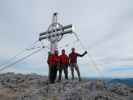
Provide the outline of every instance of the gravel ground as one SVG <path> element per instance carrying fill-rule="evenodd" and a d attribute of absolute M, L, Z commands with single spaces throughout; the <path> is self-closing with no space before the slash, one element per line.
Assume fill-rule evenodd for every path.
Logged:
<path fill-rule="evenodd" d="M 54 84 L 49 84 L 46 76 L 42 76 L 35 74 L 27 74 L 27 75 L 11 73 L 3 73 L 5 74 L 0 74 L 0 100 L 133 100 L 133 88 L 127 86 L 123 84 L 116 84 L 110 87 L 108 87 L 106 86 L 104 81 L 100 80 L 85 80 L 85 79 L 80 82 L 77 80 L 64 80 L 61 82 L 57 82 Z"/>

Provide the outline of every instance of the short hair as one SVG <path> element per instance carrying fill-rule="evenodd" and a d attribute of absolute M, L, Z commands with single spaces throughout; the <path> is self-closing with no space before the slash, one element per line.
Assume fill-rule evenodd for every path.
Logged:
<path fill-rule="evenodd" d="M 59 51 L 57 50 L 55 50 L 54 53 Z"/>
<path fill-rule="evenodd" d="M 65 49 L 62 49 L 62 51 L 65 51 Z"/>
<path fill-rule="evenodd" d="M 75 48 L 70 49 L 73 50 L 75 50 Z"/>

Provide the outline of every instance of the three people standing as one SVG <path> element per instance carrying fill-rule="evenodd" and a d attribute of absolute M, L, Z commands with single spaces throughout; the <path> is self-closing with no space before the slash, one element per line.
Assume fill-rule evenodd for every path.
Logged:
<path fill-rule="evenodd" d="M 75 53 L 75 48 L 72 48 L 72 52 L 68 55 L 70 56 L 67 56 L 64 49 L 63 48 L 62 53 L 59 57 L 58 52 L 59 51 L 55 50 L 54 54 L 50 54 L 48 57 L 48 62 L 47 60 L 49 67 L 49 79 L 50 83 L 54 83 L 56 79 L 57 73 L 58 70 L 59 72 L 58 82 L 59 81 L 61 81 L 62 77 L 62 72 L 63 70 L 65 75 L 65 79 L 69 80 L 68 79 L 68 66 L 70 66 L 71 73 L 72 75 L 72 79 L 74 79 L 74 69 L 75 69 L 78 75 L 79 82 L 80 80 L 81 82 L 81 78 L 79 68 L 77 62 L 77 57 L 82 57 L 87 54 L 87 51 L 86 51 L 82 54 L 80 54 L 76 52 Z"/>

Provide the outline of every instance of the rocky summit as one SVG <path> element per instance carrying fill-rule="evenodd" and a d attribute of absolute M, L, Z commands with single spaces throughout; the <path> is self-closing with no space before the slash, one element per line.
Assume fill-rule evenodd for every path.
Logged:
<path fill-rule="evenodd" d="M 133 100 L 133 88 L 128 86 L 124 84 L 116 84 L 109 86 L 107 85 L 105 81 L 101 80 L 91 80 L 83 79 L 83 80 L 79 82 L 78 80 L 64 80 L 61 82 L 57 82 L 54 84 L 50 84 L 48 83 L 48 79 L 46 76 L 42 76 L 35 74 L 27 74 L 25 75 L 21 74 L 7 73 L 3 73 L 5 74 L 0 74 L 0 100 Z"/>

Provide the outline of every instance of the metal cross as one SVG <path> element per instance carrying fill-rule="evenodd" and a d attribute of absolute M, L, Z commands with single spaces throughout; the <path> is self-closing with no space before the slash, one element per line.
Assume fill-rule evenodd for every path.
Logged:
<path fill-rule="evenodd" d="M 53 14 L 52 20 L 52 24 L 50 24 L 46 32 L 40 33 L 39 37 L 39 41 L 41 41 L 45 39 L 48 39 L 50 42 L 50 49 L 51 53 L 55 53 L 53 52 L 58 49 L 58 42 L 62 39 L 65 34 L 69 34 L 73 33 L 72 26 L 72 24 L 66 25 L 64 26 L 59 23 L 57 19 L 58 19 L 58 13 L 57 12 Z"/>

